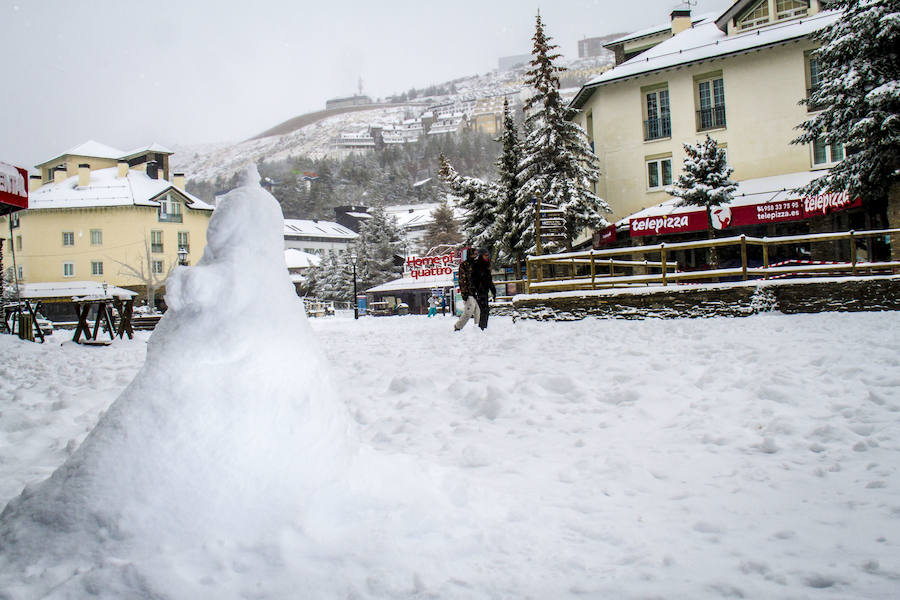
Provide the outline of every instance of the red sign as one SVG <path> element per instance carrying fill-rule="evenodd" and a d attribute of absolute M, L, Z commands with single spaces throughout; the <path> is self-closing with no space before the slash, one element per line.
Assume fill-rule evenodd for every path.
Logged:
<path fill-rule="evenodd" d="M 804 213 L 807 218 L 815 216 L 819 216 L 849 208 L 861 206 L 862 204 L 861 198 L 857 197 L 855 200 L 851 201 L 847 192 L 838 192 L 824 193 L 813 196 L 808 196 L 803 199 L 804 209 Z"/>
<path fill-rule="evenodd" d="M 616 229 L 615 225 L 611 225 L 604 229 L 597 231 L 593 234 L 592 245 L 595 247 L 606 246 L 616 241 Z"/>
<path fill-rule="evenodd" d="M 4 204 L 13 206 L 19 209 L 28 209 L 28 172 L 24 169 L 0 162 L 0 204 Z"/>
<path fill-rule="evenodd" d="M 649 216 L 630 220 L 631 237 L 670 234 L 707 230 L 707 221 L 705 211 L 659 216 Z"/>
<path fill-rule="evenodd" d="M 407 257 L 406 264 L 410 277 L 417 279 L 421 277 L 444 275 L 452 275 L 454 268 L 458 263 L 458 256 L 456 251 L 451 252 L 440 256 L 424 257 Z"/>
<path fill-rule="evenodd" d="M 752 205 L 731 206 L 727 205 L 712 207 L 710 213 L 713 229 L 723 230 L 735 227 L 802 220 L 863 205 L 860 197 L 850 202 L 849 195 L 845 192 L 840 193 L 825 193 L 814 196 Z M 630 220 L 631 237 L 691 232 L 703 230 L 707 228 L 705 211 L 700 211 L 653 217 L 645 217 Z"/>

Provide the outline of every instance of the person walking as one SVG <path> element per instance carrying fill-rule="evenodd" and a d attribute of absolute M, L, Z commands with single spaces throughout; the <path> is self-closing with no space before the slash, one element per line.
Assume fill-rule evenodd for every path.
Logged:
<path fill-rule="evenodd" d="M 479 308 L 472 290 L 472 273 L 476 258 L 471 248 L 464 248 L 461 252 L 461 261 L 458 273 L 458 280 L 460 292 L 464 303 L 462 314 L 454 326 L 454 331 L 460 331 L 467 323 L 469 319 L 474 317 L 477 323 L 480 319 Z"/>
<path fill-rule="evenodd" d="M 479 308 L 479 316 L 478 321 L 479 327 L 483 330 L 487 328 L 489 313 L 489 302 L 488 297 L 489 293 L 493 295 L 493 299 L 496 300 L 497 293 L 492 278 L 490 256 L 489 250 L 481 248 L 478 252 L 478 256 L 473 265 L 471 279 L 471 288 Z"/>
<path fill-rule="evenodd" d="M 427 315 L 429 319 L 437 314 L 437 306 L 439 302 L 438 298 L 433 294 L 428 300 L 429 309 Z"/>

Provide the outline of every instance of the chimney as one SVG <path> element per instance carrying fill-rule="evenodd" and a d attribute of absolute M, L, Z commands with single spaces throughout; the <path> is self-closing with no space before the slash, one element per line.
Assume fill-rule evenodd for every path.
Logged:
<path fill-rule="evenodd" d="M 78 164 L 78 187 L 84 188 L 89 186 L 90 182 L 90 165 L 86 163 Z"/>
<path fill-rule="evenodd" d="M 158 169 L 158 165 L 156 161 L 148 161 L 146 164 L 146 172 L 149 177 L 154 180 L 158 179 L 159 174 Z"/>
<path fill-rule="evenodd" d="M 691 12 L 689 8 L 683 9 L 676 9 L 672 11 L 670 15 L 671 21 L 671 28 L 673 36 L 678 34 L 692 27 Z"/>
<path fill-rule="evenodd" d="M 181 172 L 175 172 L 173 175 L 173 186 L 183 191 L 185 190 L 185 174 Z"/>
<path fill-rule="evenodd" d="M 29 180 L 29 192 L 35 191 L 42 186 L 42 179 L 40 175 L 30 175 Z"/>
<path fill-rule="evenodd" d="M 118 166 L 118 171 L 117 175 L 119 178 L 123 178 L 127 177 L 129 169 L 128 161 L 118 161 L 117 168 Z"/>
<path fill-rule="evenodd" d="M 65 166 L 58 166 L 53 169 L 53 179 L 54 183 L 62 183 L 67 177 L 67 172 Z"/>

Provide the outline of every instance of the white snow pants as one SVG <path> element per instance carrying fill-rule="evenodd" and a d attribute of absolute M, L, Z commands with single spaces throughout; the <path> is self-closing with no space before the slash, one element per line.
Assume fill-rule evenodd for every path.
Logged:
<path fill-rule="evenodd" d="M 477 324 L 480 319 L 480 309 L 474 296 L 470 295 L 465 302 L 463 312 L 453 328 L 456 330 L 461 330 L 466 324 L 470 318 L 474 318 L 474 322 Z"/>

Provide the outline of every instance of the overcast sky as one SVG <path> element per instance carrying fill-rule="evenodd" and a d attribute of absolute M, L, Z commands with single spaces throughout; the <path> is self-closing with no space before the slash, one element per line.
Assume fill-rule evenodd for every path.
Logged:
<path fill-rule="evenodd" d="M 529 0 L 408 0 L 307 2 L 300 0 L 138 2 L 122 0 L 0 1 L 0 54 L 6 58 L 0 102 L 0 160 L 30 167 L 90 138 L 124 149 L 157 142 L 167 145 L 242 140 L 301 113 L 323 108 L 326 98 L 355 93 L 361 76 L 365 93 L 375 98 L 494 69 L 500 56 L 529 53 L 536 9 L 540 6 L 546 27 L 566 57 L 577 56 L 577 39 L 643 28 L 667 21 L 678 0 L 556 0 L 540 3 Z M 693 14 L 725 9 L 731 0 L 699 0 Z"/>

